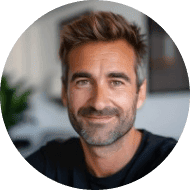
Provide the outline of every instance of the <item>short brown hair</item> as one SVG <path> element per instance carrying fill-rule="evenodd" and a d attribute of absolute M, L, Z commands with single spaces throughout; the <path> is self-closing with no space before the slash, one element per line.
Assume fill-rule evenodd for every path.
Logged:
<path fill-rule="evenodd" d="M 140 34 L 140 30 L 135 24 L 131 24 L 126 20 L 121 15 L 110 12 L 104 12 L 101 11 L 97 12 L 90 12 L 90 14 L 86 14 L 82 16 L 76 20 L 64 26 L 61 32 L 61 41 L 59 53 L 60 58 L 62 62 L 63 74 L 63 81 L 67 87 L 67 81 L 69 65 L 67 61 L 67 56 L 69 52 L 72 48 L 89 42 L 96 41 L 107 41 L 107 42 L 121 39 L 125 39 L 134 49 L 136 56 L 136 62 L 135 69 L 137 76 L 137 82 L 138 90 L 145 78 L 144 68 L 144 64 L 142 60 L 146 52 L 146 45 L 143 39 L 145 36 Z"/>

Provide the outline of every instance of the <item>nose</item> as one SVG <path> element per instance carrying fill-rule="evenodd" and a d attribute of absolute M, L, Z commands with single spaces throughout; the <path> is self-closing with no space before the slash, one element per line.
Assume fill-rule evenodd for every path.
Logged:
<path fill-rule="evenodd" d="M 102 110 L 106 107 L 110 106 L 109 95 L 109 93 L 106 87 L 104 86 L 98 86 L 94 87 L 94 88 L 92 92 L 92 96 L 90 100 L 90 106 L 94 107 L 97 110 Z"/>

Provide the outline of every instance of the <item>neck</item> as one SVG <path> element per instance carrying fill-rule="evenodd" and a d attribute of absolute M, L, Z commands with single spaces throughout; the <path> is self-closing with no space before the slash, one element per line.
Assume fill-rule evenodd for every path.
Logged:
<path fill-rule="evenodd" d="M 138 131 L 133 127 L 128 133 L 114 143 L 108 146 L 93 146 L 89 145 L 81 138 L 80 137 L 81 142 L 84 152 L 86 164 L 88 169 L 90 173 L 97 177 L 106 177 L 110 176 L 119 171 L 128 163 L 129 163 L 132 158 L 136 152 L 139 146 L 141 139 L 141 133 Z"/>

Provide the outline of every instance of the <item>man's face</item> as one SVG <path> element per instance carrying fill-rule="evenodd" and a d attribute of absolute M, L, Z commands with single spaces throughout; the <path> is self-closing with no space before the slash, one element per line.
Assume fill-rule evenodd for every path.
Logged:
<path fill-rule="evenodd" d="M 69 67 L 68 78 L 68 85 L 67 90 L 63 89 L 63 102 L 67 104 L 70 121 L 76 131 L 87 144 L 94 145 L 103 146 L 111 144 L 126 134 L 133 126 L 136 114 L 136 109 L 143 103 L 139 99 L 137 91 L 135 68 L 135 54 L 133 48 L 128 43 L 123 40 L 119 40 L 114 42 L 93 42 L 82 45 L 72 50 L 71 51 L 68 56 Z"/>

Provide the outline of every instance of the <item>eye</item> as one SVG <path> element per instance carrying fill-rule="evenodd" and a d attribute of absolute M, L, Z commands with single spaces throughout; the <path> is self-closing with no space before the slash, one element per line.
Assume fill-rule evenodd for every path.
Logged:
<path fill-rule="evenodd" d="M 121 81 L 113 80 L 115 81 L 111 81 L 111 85 L 114 87 L 118 87 L 124 84 L 122 81 Z"/>
<path fill-rule="evenodd" d="M 80 80 L 76 82 L 76 85 L 79 86 L 85 86 L 90 84 L 90 81 L 88 80 Z"/>

